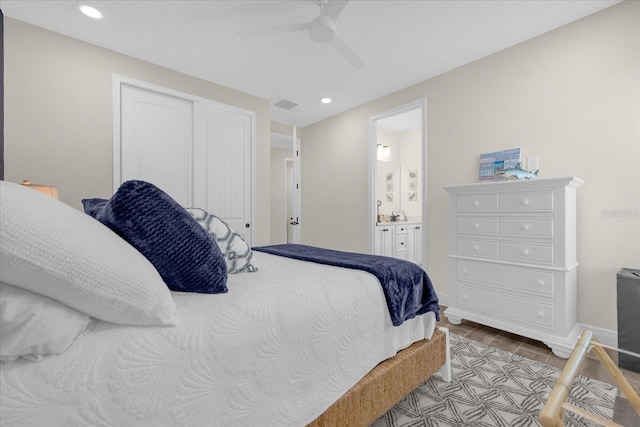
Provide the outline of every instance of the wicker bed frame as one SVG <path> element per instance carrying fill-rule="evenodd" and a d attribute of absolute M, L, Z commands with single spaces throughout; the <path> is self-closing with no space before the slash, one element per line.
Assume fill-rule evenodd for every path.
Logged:
<path fill-rule="evenodd" d="M 448 331 L 446 328 L 438 328 L 434 333 L 431 339 L 422 340 L 401 351 L 395 356 L 380 363 L 307 427 L 322 427 L 367 426 L 381 416 L 414 389 L 440 370 L 443 380 L 448 382 L 450 378 Z"/>

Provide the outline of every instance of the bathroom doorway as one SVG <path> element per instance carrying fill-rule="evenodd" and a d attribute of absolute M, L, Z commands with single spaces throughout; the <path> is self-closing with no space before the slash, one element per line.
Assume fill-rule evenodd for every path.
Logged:
<path fill-rule="evenodd" d="M 422 265 L 426 263 L 426 241 L 427 205 L 426 190 L 427 186 L 426 151 L 426 99 L 422 98 L 380 113 L 370 118 L 370 213 L 369 217 L 371 253 L 408 259 Z M 409 250 L 398 243 L 396 244 L 390 234 L 381 231 L 393 231 L 396 225 L 401 227 L 406 225 L 410 232 L 408 239 L 411 243 Z"/>

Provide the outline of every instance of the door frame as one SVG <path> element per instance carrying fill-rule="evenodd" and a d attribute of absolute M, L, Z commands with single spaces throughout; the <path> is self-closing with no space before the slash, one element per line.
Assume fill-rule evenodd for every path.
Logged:
<path fill-rule="evenodd" d="M 290 243 L 289 240 L 293 243 L 300 243 L 298 242 L 294 242 L 294 232 L 292 227 L 291 230 L 291 236 L 289 236 L 290 228 L 293 217 L 288 215 L 289 212 L 293 215 L 295 207 L 294 206 L 294 201 L 293 197 L 294 193 L 295 176 L 294 171 L 295 163 L 293 158 L 286 157 L 284 160 L 284 181 L 283 183 L 284 197 L 285 227 L 286 243 Z"/>
<path fill-rule="evenodd" d="M 392 116 L 411 110 L 418 108 L 422 110 L 421 119 L 422 146 L 421 167 L 423 176 L 422 181 L 421 201 L 422 207 L 422 228 L 423 232 L 422 245 L 422 265 L 426 268 L 428 256 L 426 243 L 428 234 L 427 225 L 427 134 L 426 120 L 427 110 L 427 98 L 420 98 L 413 101 L 403 104 L 397 106 L 369 117 L 369 199 L 368 203 L 369 209 L 368 221 L 369 235 L 369 245 L 370 253 L 375 253 L 376 209 L 376 183 L 377 161 L 377 136 L 376 127 L 377 121 Z"/>
<path fill-rule="evenodd" d="M 301 203 L 301 141 L 297 133 L 297 129 L 294 125 L 292 128 L 292 136 L 277 132 L 271 132 L 271 146 L 290 150 L 290 156 L 285 159 L 293 163 L 293 184 L 296 186 L 291 195 L 291 212 L 297 219 L 297 225 L 293 227 L 293 243 L 301 243 L 301 224 L 302 220 Z M 284 184 L 286 188 L 286 160 L 285 162 L 285 179 Z M 289 224 L 290 218 L 287 216 L 287 229 Z M 285 198 L 285 213 L 287 203 Z"/>
<path fill-rule="evenodd" d="M 192 102 L 199 103 L 242 114 L 249 115 L 251 123 L 250 147 L 251 165 L 250 175 L 251 189 L 251 210 L 250 214 L 251 232 L 251 241 L 255 243 L 256 229 L 256 112 L 194 95 L 114 73 L 112 77 L 112 87 L 113 135 L 113 173 L 112 178 L 114 194 L 121 184 L 121 95 L 121 89 L 124 85 Z"/>

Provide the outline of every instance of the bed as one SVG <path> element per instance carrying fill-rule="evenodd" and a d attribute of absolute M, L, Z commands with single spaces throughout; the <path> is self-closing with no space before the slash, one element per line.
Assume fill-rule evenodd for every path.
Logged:
<path fill-rule="evenodd" d="M 415 387 L 444 366 L 443 377 L 448 376 L 447 330 L 437 330 L 435 311 L 414 315 L 394 327 L 379 280 L 369 272 L 292 259 L 263 252 L 247 251 L 232 260 L 226 259 L 225 271 L 240 270 L 226 276 L 224 292 L 199 292 L 167 289 L 166 276 L 157 277 L 162 268 L 154 266 L 129 243 L 91 217 L 52 199 L 2 183 L 2 255 L 0 294 L 5 305 L 7 294 L 22 292 L 23 304 L 45 304 L 46 310 L 35 310 L 34 317 L 41 316 L 40 325 L 81 325 L 64 327 L 64 333 L 73 335 L 64 346 L 50 351 L 51 355 L 30 354 L 0 362 L 0 419 L 2 426 L 79 425 L 104 426 L 219 426 L 329 426 L 370 424 Z M 52 321 L 54 303 L 64 313 Z M 239 242 L 226 236 L 226 245 L 237 246 Z M 80 319 L 73 324 L 69 318 L 71 312 Z M 3 320 L 10 311 L 3 305 Z M 64 272 L 54 266 L 63 262 Z"/>

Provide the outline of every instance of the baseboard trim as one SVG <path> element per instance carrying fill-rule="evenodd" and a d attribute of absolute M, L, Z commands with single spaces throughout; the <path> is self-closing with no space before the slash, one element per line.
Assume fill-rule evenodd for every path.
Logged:
<path fill-rule="evenodd" d="M 580 324 L 581 329 L 588 329 L 592 331 L 595 338 L 602 343 L 609 346 L 617 347 L 618 339 L 617 331 L 609 329 L 606 329 L 595 326 L 584 324 Z"/>

